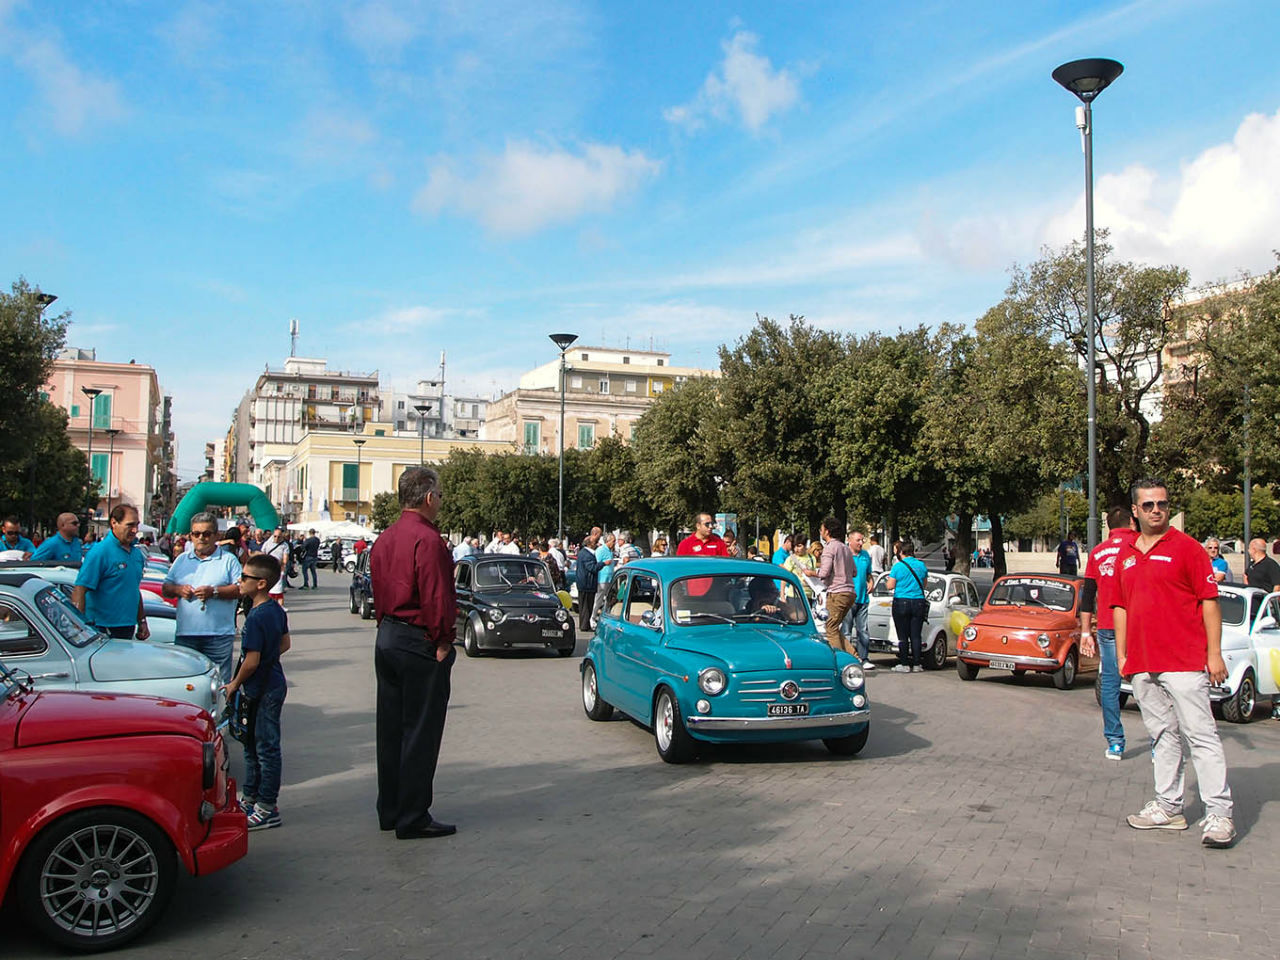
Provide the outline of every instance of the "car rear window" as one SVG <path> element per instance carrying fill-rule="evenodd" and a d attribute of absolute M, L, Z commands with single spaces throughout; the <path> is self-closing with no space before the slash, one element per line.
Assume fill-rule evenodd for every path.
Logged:
<path fill-rule="evenodd" d="M 1229 625 L 1242 625 L 1245 620 L 1246 605 L 1244 597 L 1234 594 L 1220 593 L 1218 598 L 1222 616 L 1223 623 Z"/>

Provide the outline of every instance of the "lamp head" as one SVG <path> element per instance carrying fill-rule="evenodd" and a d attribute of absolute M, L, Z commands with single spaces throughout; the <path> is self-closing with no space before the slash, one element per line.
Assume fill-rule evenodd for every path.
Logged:
<path fill-rule="evenodd" d="M 1114 60 L 1099 58 L 1091 58 L 1072 61 L 1061 65 L 1052 72 L 1053 79 L 1085 103 L 1090 103 L 1123 72 L 1123 65 Z"/>
<path fill-rule="evenodd" d="M 578 339 L 578 335 L 567 333 L 559 333 L 555 334 L 551 334 L 550 338 L 562 352 L 566 350 Z"/>
<path fill-rule="evenodd" d="M 83 394 L 87 397 L 91 399 L 95 398 L 103 392 L 101 389 L 90 387 L 82 387 L 81 389 Z"/>
<path fill-rule="evenodd" d="M 59 298 L 55 295 L 41 292 L 35 295 L 35 301 L 43 309 L 49 306 Z"/>
<path fill-rule="evenodd" d="M 368 441 L 364 438 L 357 438 L 353 439 L 353 443 L 359 447 Z"/>

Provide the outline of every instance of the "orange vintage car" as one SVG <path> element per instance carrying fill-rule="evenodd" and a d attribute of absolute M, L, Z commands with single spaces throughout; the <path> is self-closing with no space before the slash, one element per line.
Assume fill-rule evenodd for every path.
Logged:
<path fill-rule="evenodd" d="M 996 581 L 981 611 L 962 631 L 957 650 L 957 672 L 962 680 L 975 680 L 982 668 L 1008 670 L 1020 677 L 1031 671 L 1051 674 L 1057 689 L 1068 689 L 1074 685 L 1078 673 L 1097 669 L 1097 658 L 1082 658 L 1080 652 L 1079 606 L 1085 581 L 1079 577 L 1039 573 L 1007 575 Z"/>

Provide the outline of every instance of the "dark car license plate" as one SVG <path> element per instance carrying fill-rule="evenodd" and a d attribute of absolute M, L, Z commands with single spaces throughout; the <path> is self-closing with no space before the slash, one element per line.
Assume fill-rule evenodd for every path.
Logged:
<path fill-rule="evenodd" d="M 784 704 L 773 704 L 767 706 L 767 715 L 773 717 L 806 716 L 809 712 L 809 703 L 786 703 Z"/>

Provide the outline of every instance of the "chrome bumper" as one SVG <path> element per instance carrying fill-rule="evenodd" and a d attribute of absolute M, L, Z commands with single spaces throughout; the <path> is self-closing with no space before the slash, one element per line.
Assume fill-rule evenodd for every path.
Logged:
<path fill-rule="evenodd" d="M 965 650 L 960 650 L 957 654 L 958 658 L 966 660 L 977 660 L 986 661 L 997 660 L 1013 663 L 1021 667 L 1058 669 L 1061 665 L 1055 658 L 992 654 Z"/>
<path fill-rule="evenodd" d="M 799 729 L 847 725 L 869 720 L 870 709 L 861 709 L 842 713 L 785 717 L 715 717 L 698 715 L 686 717 L 687 722 L 691 728 L 711 730 Z"/>

